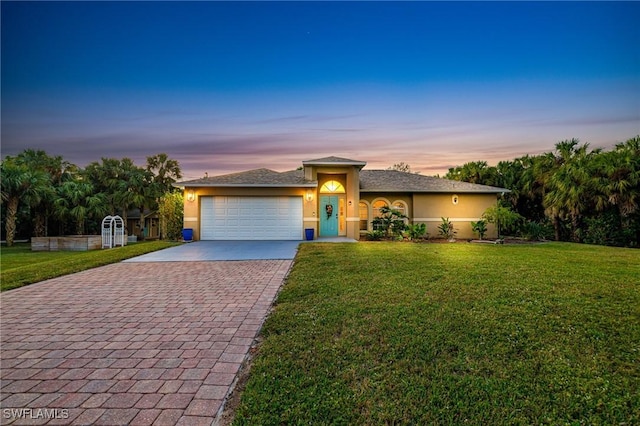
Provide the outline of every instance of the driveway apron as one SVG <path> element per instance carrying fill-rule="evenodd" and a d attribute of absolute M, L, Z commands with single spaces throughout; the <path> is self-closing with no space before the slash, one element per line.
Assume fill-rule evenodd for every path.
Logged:
<path fill-rule="evenodd" d="M 0 294 L 1 312 L 1 424 L 191 425 L 210 424 L 216 420 L 253 342 L 292 264 L 291 258 L 270 260 L 125 262 L 106 266 L 46 281 Z"/>
<path fill-rule="evenodd" d="M 150 253 L 126 260 L 125 262 L 157 262 L 190 261 L 218 261 L 291 259 L 295 257 L 300 241 L 198 241 Z"/>

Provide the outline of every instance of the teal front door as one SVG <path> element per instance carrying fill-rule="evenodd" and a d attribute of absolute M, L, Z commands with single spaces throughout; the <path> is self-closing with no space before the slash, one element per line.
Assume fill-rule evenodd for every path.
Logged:
<path fill-rule="evenodd" d="M 339 209 L 338 202 L 339 196 L 330 196 L 322 195 L 320 198 L 320 209 L 319 213 L 320 219 L 320 227 L 319 236 L 338 236 L 338 213 Z"/>

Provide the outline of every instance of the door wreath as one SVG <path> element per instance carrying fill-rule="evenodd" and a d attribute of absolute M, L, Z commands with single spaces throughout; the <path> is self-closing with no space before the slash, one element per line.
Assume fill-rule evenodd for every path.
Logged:
<path fill-rule="evenodd" d="M 328 219 L 332 216 L 333 212 L 333 208 L 332 204 L 327 204 L 325 207 L 326 212 L 327 216 L 327 220 Z"/>

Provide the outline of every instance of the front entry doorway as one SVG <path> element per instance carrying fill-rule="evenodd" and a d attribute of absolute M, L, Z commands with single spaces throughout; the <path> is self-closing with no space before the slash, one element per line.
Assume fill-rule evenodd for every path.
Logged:
<path fill-rule="evenodd" d="M 332 237 L 346 235 L 345 222 L 345 195 L 320 195 L 320 226 L 319 235 L 322 237 Z"/>
<path fill-rule="evenodd" d="M 320 199 L 320 236 L 330 237 L 331 236 L 338 236 L 338 196 L 332 196 L 322 195 Z"/>
<path fill-rule="evenodd" d="M 342 183 L 337 180 L 328 180 L 320 187 L 319 210 L 319 237 L 333 237 L 346 235 L 346 192 Z"/>

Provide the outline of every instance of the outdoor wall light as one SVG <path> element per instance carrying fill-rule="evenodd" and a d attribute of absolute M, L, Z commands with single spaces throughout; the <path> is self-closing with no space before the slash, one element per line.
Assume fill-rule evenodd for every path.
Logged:
<path fill-rule="evenodd" d="M 306 200 L 310 202 L 311 201 L 313 200 L 313 192 L 311 191 L 307 191 L 306 196 Z"/>
<path fill-rule="evenodd" d="M 187 201 L 191 202 L 195 201 L 195 192 L 193 190 L 189 190 L 186 197 L 187 199 Z"/>
<path fill-rule="evenodd" d="M 352 206 L 353 203 L 350 199 L 348 202 L 348 206 Z"/>

